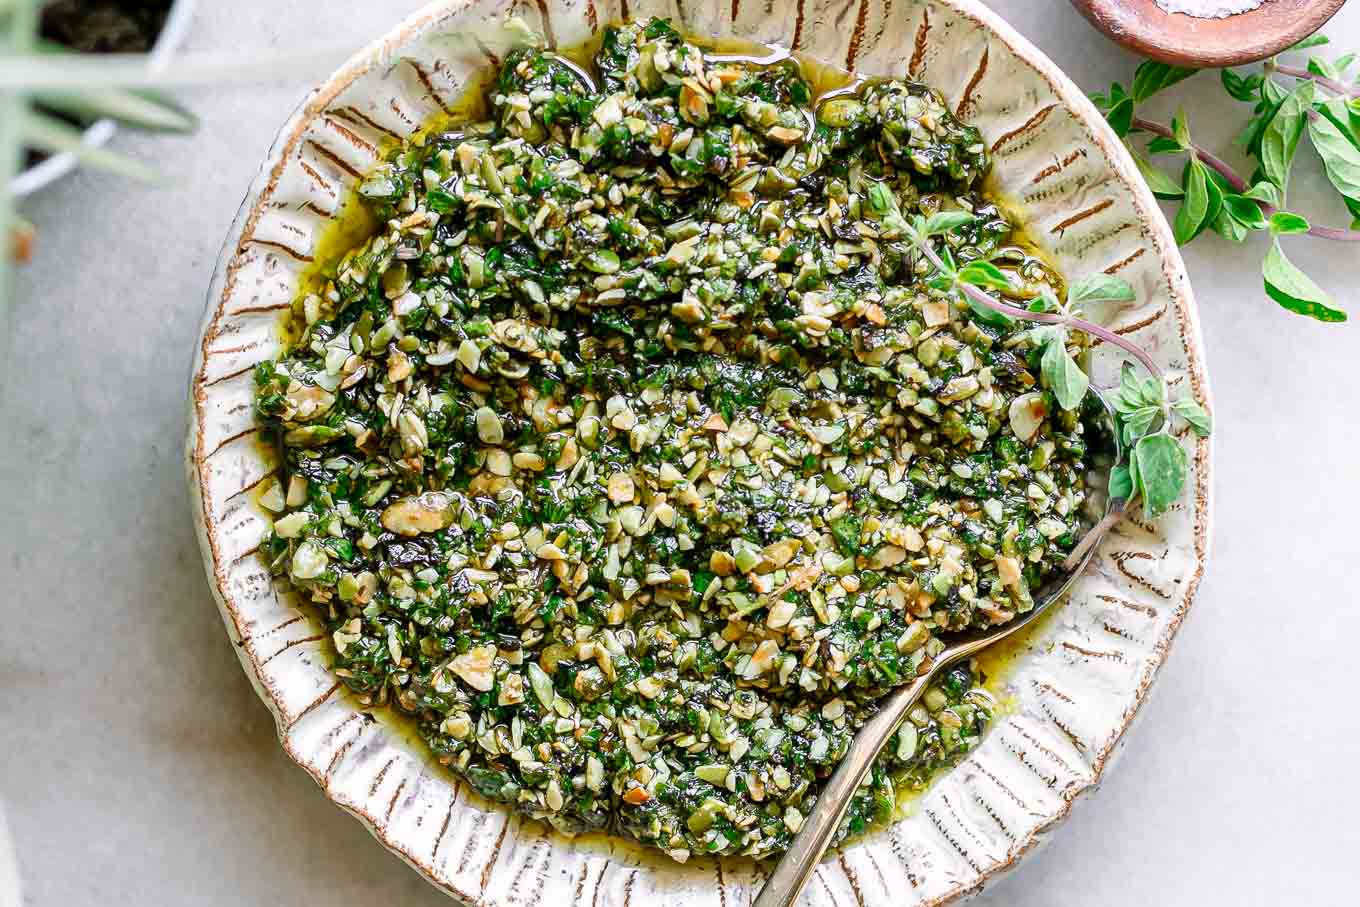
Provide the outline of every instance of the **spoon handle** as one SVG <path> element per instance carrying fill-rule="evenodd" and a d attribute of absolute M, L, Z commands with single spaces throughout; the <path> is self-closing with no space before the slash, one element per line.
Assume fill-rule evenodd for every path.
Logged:
<path fill-rule="evenodd" d="M 751 907 L 793 907 L 840 827 L 855 792 L 878 755 L 927 686 L 941 670 L 1031 625 L 1068 591 L 1089 562 L 1102 539 L 1119 520 L 1129 502 L 1123 498 L 1106 499 L 1103 517 L 1087 532 L 1063 565 L 1064 575 L 1039 589 L 1037 604 L 1028 613 L 990 631 L 970 634 L 944 649 L 910 685 L 899 688 L 882 700 L 879 711 L 862 726 L 789 847 L 766 881 Z M 1114 423 L 1113 408 L 1094 387 L 1089 390 L 1106 418 L 1108 439 L 1113 446 L 1113 463 L 1124 462 L 1124 453 Z M 1095 487 L 1104 488 L 1108 483 L 1108 476 Z"/>
<path fill-rule="evenodd" d="M 910 685 L 900 688 L 883 700 L 880 710 L 868 720 L 852 739 L 849 749 L 816 801 L 789 849 L 778 862 L 751 907 L 792 907 L 815 871 L 822 856 L 828 848 L 848 809 L 855 791 L 863 780 L 877 756 L 926 687 L 940 666 L 938 659 Z"/>

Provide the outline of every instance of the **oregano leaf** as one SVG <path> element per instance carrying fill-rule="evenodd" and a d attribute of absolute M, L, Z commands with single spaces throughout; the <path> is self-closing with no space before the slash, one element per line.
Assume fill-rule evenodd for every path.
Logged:
<path fill-rule="evenodd" d="M 1027 307 L 1029 311 L 1041 313 L 1058 311 L 1060 307 L 1059 303 L 1051 288 L 1044 286 L 1036 297 L 1032 299 Z"/>
<path fill-rule="evenodd" d="M 1106 114 L 1106 119 L 1114 132 L 1121 138 L 1126 137 L 1131 130 L 1134 113 L 1134 104 L 1132 99 L 1125 97 L 1111 104 Z"/>
<path fill-rule="evenodd" d="M 1266 228 L 1268 223 L 1257 201 L 1244 195 L 1230 194 L 1223 197 L 1224 210 L 1239 224 L 1248 229 L 1257 230 Z"/>
<path fill-rule="evenodd" d="M 1339 79 L 1340 74 L 1332 64 L 1324 58 L 1316 57 L 1310 57 L 1307 63 L 1307 67 L 1308 71 L 1323 78 L 1332 79 Z"/>
<path fill-rule="evenodd" d="M 1360 230 L 1360 199 L 1344 198 L 1343 201 L 1348 211 L 1351 215 L 1353 219 L 1349 229 L 1354 230 Z"/>
<path fill-rule="evenodd" d="M 1299 51 L 1318 46 L 1329 44 L 1330 40 L 1326 35 L 1319 33 L 1316 33 L 1304 38 L 1287 48 L 1285 52 Z"/>
<path fill-rule="evenodd" d="M 1340 115 L 1332 108 L 1330 102 L 1319 116 L 1310 118 L 1307 126 L 1311 142 L 1322 159 L 1327 176 L 1334 188 L 1345 198 L 1360 199 L 1360 149 L 1339 126 L 1336 118 Z"/>
<path fill-rule="evenodd" d="M 1142 399 L 1141 384 L 1131 363 L 1125 361 L 1121 367 L 1119 388 L 1115 400 L 1115 407 L 1117 412 L 1122 414 L 1131 412 L 1146 404 Z"/>
<path fill-rule="evenodd" d="M 919 229 L 926 236 L 933 236 L 951 232 L 958 228 L 972 223 L 976 218 L 972 213 L 960 211 L 952 211 L 948 212 L 939 212 L 929 217 Z"/>
<path fill-rule="evenodd" d="M 1140 394 L 1147 405 L 1154 406 L 1161 408 L 1166 401 L 1166 385 L 1160 378 L 1154 376 L 1143 379 L 1140 383 L 1141 387 Z"/>
<path fill-rule="evenodd" d="M 1070 306 L 1094 302 L 1118 302 L 1135 301 L 1136 294 L 1131 284 L 1122 278 L 1102 273 L 1095 273 L 1072 281 L 1068 286 L 1067 301 Z"/>
<path fill-rule="evenodd" d="M 1304 217 L 1288 211 L 1275 211 L 1269 219 L 1269 226 L 1273 235 L 1287 235 L 1305 233 L 1310 229 L 1310 224 Z"/>
<path fill-rule="evenodd" d="M 1119 465 L 1112 469 L 1109 477 L 1108 490 L 1109 495 L 1112 499 L 1127 500 L 1133 495 L 1134 487 L 1130 467 Z"/>
<path fill-rule="evenodd" d="M 1186 149 L 1178 142 L 1172 138 L 1161 136 L 1156 136 L 1148 142 L 1148 151 L 1153 154 L 1183 153 Z"/>
<path fill-rule="evenodd" d="M 1130 90 L 1134 103 L 1142 103 L 1157 93 L 1197 73 L 1197 69 L 1179 67 L 1153 60 L 1146 60 L 1137 67 Z"/>
<path fill-rule="evenodd" d="M 1166 433 L 1144 436 L 1135 447 L 1138 466 L 1137 481 L 1144 503 L 1144 512 L 1150 520 L 1161 515 L 1179 498 L 1185 483 L 1187 472 L 1187 457 L 1180 445 Z"/>
<path fill-rule="evenodd" d="M 1142 176 L 1155 196 L 1160 199 L 1170 200 L 1179 199 L 1184 196 L 1184 191 L 1179 183 L 1163 171 L 1153 165 L 1143 156 L 1130 150 L 1133 158 Z"/>
<path fill-rule="evenodd" d="M 1264 77 L 1254 72 L 1245 77 L 1238 74 L 1233 70 L 1225 68 L 1219 71 L 1222 84 L 1229 95 L 1240 101 L 1248 102 L 1253 100 Z"/>
<path fill-rule="evenodd" d="M 1287 310 L 1330 323 L 1341 322 L 1347 319 L 1346 313 L 1335 308 L 1332 298 L 1287 258 L 1276 238 L 1263 263 L 1263 275 L 1266 294 Z"/>
<path fill-rule="evenodd" d="M 1128 444 L 1128 452 L 1129 474 L 1132 490 L 1129 500 L 1140 493 L 1140 487 L 1139 472 L 1136 447 Z"/>
<path fill-rule="evenodd" d="M 1012 285 L 1008 277 L 991 262 L 980 260 L 967 263 L 958 273 L 957 278 L 960 282 L 981 287 L 1003 290 L 1011 289 Z"/>
<path fill-rule="evenodd" d="M 1193 240 L 1203 227 L 1208 217 L 1209 197 L 1205 167 L 1196 159 L 1192 158 L 1187 164 L 1183 181 L 1185 192 L 1184 198 L 1173 222 L 1173 234 L 1178 244 L 1183 245 Z"/>
<path fill-rule="evenodd" d="M 1287 188 L 1289 172 L 1314 97 L 1314 83 L 1310 80 L 1304 80 L 1284 99 L 1262 134 L 1260 152 L 1261 167 L 1266 178 L 1283 190 Z"/>
<path fill-rule="evenodd" d="M 1208 180 L 1220 190 L 1221 195 L 1231 194 L 1237 191 L 1236 187 L 1220 172 L 1206 164 L 1205 167 Z"/>
<path fill-rule="evenodd" d="M 1148 433 L 1161 415 L 1162 411 L 1160 406 L 1145 405 L 1126 414 L 1123 418 L 1125 430 L 1123 440 L 1126 445 L 1131 445 Z"/>
<path fill-rule="evenodd" d="M 1201 164 L 1206 177 L 1207 210 L 1204 223 L 1201 227 L 1202 230 L 1212 225 L 1217 219 L 1221 211 L 1225 191 L 1230 192 L 1232 187 L 1225 188 L 1226 183 L 1219 174 L 1205 165 Z"/>
<path fill-rule="evenodd" d="M 1177 111 L 1172 121 L 1172 130 L 1174 139 L 1182 150 L 1191 150 L 1193 143 L 1189 132 L 1188 119 L 1185 111 L 1183 107 Z"/>
<path fill-rule="evenodd" d="M 1226 240 L 1239 243 L 1244 242 L 1249 232 L 1247 228 L 1231 215 L 1229 208 L 1225 205 L 1220 211 L 1213 225 L 1213 229 Z"/>
<path fill-rule="evenodd" d="M 1262 83 L 1260 95 L 1262 102 L 1275 108 L 1288 96 L 1289 92 L 1286 87 L 1276 82 L 1272 79 L 1265 79 Z M 1261 111 L 1266 113 L 1266 108 Z"/>
<path fill-rule="evenodd" d="M 1242 193 L 1245 197 L 1261 201 L 1274 207 L 1280 207 L 1283 203 L 1283 197 L 1278 186 L 1265 180 L 1256 183 Z"/>
<path fill-rule="evenodd" d="M 998 328 L 1008 328 L 1014 324 L 1015 319 L 1005 313 L 985 306 L 975 300 L 970 296 L 964 293 L 964 298 L 975 321 Z"/>
<path fill-rule="evenodd" d="M 1066 327 L 1062 325 L 1040 325 L 1028 330 L 1029 339 L 1035 347 L 1041 349 L 1051 341 L 1056 340 L 1062 343 L 1066 336 Z"/>
<path fill-rule="evenodd" d="M 1063 337 L 1059 336 L 1052 339 L 1045 345 L 1041 359 L 1041 375 L 1063 410 L 1074 411 L 1081 403 L 1089 386 L 1088 376 L 1082 371 L 1068 351 Z"/>
<path fill-rule="evenodd" d="M 1207 437 L 1212 431 L 1212 420 L 1209 414 L 1193 397 L 1186 396 L 1177 399 L 1172 403 L 1172 407 L 1183 420 L 1201 437 Z"/>
<path fill-rule="evenodd" d="M 1259 156 L 1262 136 L 1283 101 L 1288 94 L 1287 90 L 1272 79 L 1263 78 L 1258 92 L 1260 100 L 1256 106 L 1254 114 L 1235 141 L 1249 154 Z"/>

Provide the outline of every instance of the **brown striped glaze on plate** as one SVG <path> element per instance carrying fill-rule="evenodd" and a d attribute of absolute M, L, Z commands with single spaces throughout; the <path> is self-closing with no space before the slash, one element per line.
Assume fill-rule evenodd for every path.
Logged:
<path fill-rule="evenodd" d="M 252 367 L 280 350 L 279 321 L 351 185 L 373 164 L 382 141 L 405 136 L 456 101 L 471 77 L 498 59 L 493 22 L 512 12 L 565 46 L 583 42 L 601 23 L 656 14 L 670 16 L 691 33 L 781 44 L 868 74 L 908 75 L 929 82 L 982 131 L 993 149 L 995 187 L 1019 209 L 1029 232 L 1065 273 L 1116 272 L 1136 286 L 1139 302 L 1098 314 L 1103 322 L 1134 338 L 1204 402 L 1210 395 L 1194 300 L 1168 226 L 1121 145 L 1079 89 L 1007 24 L 975 0 L 444 0 L 425 8 L 365 50 L 309 95 L 281 131 L 229 234 L 213 279 L 191 379 L 187 464 L 198 532 L 210 581 L 244 669 L 275 717 L 283 746 L 335 802 L 360 818 L 376 837 L 447 893 L 478 907 L 590 904 L 594 907 L 741 907 L 751 902 L 761 877 L 750 861 L 694 859 L 684 866 L 613 839 L 561 837 L 476 798 L 398 727 L 363 712 L 334 679 L 320 625 L 270 576 L 257 551 L 267 523 L 253 492 L 278 466 L 254 423 Z M 1187 499 L 1154 526 L 1133 518 L 1116 528 L 1067 603 L 1014 658 L 1005 683 L 1014 708 L 998 719 L 980 748 L 915 803 L 910 815 L 827 858 L 803 900 L 824 907 L 939 905 L 977 892 L 1045 839 L 1080 794 L 1096 786 L 1153 682 L 1204 572 L 1210 531 L 1210 442 L 1185 436 L 1193 474 Z M 1112 383 L 1120 360 L 1106 347 L 1096 347 L 1095 380 Z"/>

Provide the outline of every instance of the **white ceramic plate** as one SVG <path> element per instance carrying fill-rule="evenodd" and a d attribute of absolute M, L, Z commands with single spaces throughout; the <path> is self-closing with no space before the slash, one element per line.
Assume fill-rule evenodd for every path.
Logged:
<path fill-rule="evenodd" d="M 359 711 L 328 670 L 330 656 L 319 624 L 270 578 L 256 551 L 268 524 L 251 493 L 277 466 L 259 442 L 252 407 L 252 366 L 279 353 L 278 322 L 346 190 L 373 164 L 383 138 L 405 136 L 458 97 L 470 74 L 491 65 L 485 40 L 469 37 L 477 27 L 514 11 L 561 45 L 582 42 L 598 25 L 629 16 L 667 15 L 692 32 L 783 44 L 870 74 L 907 75 L 930 83 L 983 132 L 993 150 L 995 183 L 1021 206 L 1032 234 L 1066 273 L 1115 272 L 1136 286 L 1139 302 L 1101 315 L 1106 324 L 1133 337 L 1204 402 L 1210 397 L 1199 330 L 1184 267 L 1163 217 L 1123 148 L 1079 89 L 1008 25 L 974 0 L 608 0 L 452 0 L 427 7 L 361 53 L 312 93 L 283 128 L 228 237 L 212 284 L 192 377 L 188 468 L 208 576 L 245 669 L 276 718 L 282 745 L 333 799 L 439 887 L 471 904 L 725 907 L 749 902 L 760 880 L 750 861 L 694 860 L 684 866 L 616 842 L 560 837 L 477 799 L 405 737 Z M 931 789 L 909 817 L 827 859 L 804 899 L 816 905 L 939 904 L 976 892 L 1029 851 L 1067 814 L 1074 799 L 1097 784 L 1146 695 L 1204 572 L 1210 527 L 1210 444 L 1186 436 L 1192 472 L 1187 500 L 1153 526 L 1132 518 L 1116 529 L 1064 608 L 1031 641 L 1007 678 L 1016 709 L 996 722 L 981 747 Z M 1119 359 L 1109 347 L 1096 348 L 1096 380 L 1113 380 Z"/>

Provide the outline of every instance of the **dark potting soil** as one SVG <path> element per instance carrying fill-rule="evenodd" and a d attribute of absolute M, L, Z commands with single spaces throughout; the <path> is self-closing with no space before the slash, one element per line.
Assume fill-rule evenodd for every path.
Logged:
<path fill-rule="evenodd" d="M 79 53 L 142 53 L 150 50 L 163 27 L 173 0 L 51 0 L 41 9 L 40 34 L 43 39 L 63 45 Z M 31 167 L 47 157 L 47 153 L 29 150 L 25 167 Z M 78 126 L 88 125 L 63 114 L 46 111 Z"/>
<path fill-rule="evenodd" d="M 83 53 L 135 53 L 148 51 L 153 45 L 165 22 L 172 0 L 50 0 L 42 10 L 40 32 L 43 38 L 59 43 Z"/>

